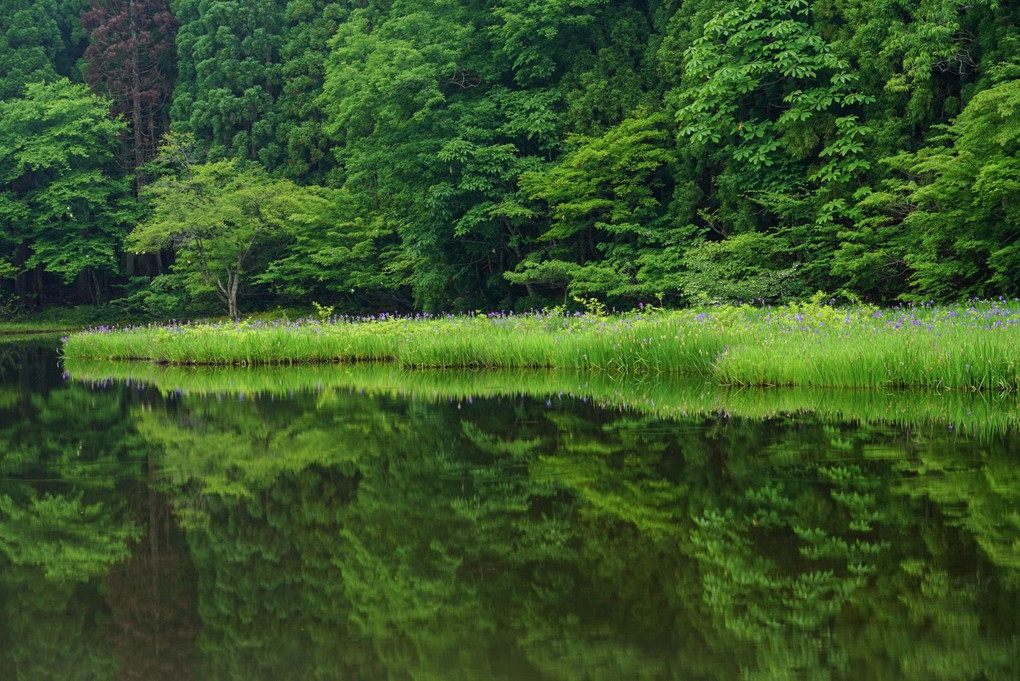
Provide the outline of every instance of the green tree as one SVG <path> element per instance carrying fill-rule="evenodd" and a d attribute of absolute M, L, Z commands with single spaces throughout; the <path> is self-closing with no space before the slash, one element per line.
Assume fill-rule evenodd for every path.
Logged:
<path fill-rule="evenodd" d="M 666 81 L 656 69 L 656 53 L 661 36 L 657 33 L 653 24 L 656 16 L 664 13 L 665 8 L 656 3 L 613 2 L 605 5 L 577 37 L 584 37 L 586 44 L 571 46 L 561 57 L 565 70 L 556 88 L 563 96 L 563 119 L 565 129 L 574 134 L 592 136 L 597 135 L 626 119 L 639 109 L 654 111 L 660 109 Z"/>
<path fill-rule="evenodd" d="M 325 102 L 321 98 L 331 38 L 350 14 L 352 3 L 329 0 L 289 0 L 284 13 L 287 27 L 281 51 L 283 84 L 274 108 L 275 144 L 279 146 L 279 156 L 269 159 L 273 171 L 301 183 L 326 184 L 336 166 L 337 160 L 331 149 L 329 137 L 323 129 L 326 118 L 324 112 Z"/>
<path fill-rule="evenodd" d="M 81 10 L 87 6 L 87 0 L 3 0 L 0 4 L 0 14 L 3 18 L 0 28 L 0 100 L 20 96 L 26 84 L 31 83 L 57 80 L 60 76 L 73 78 L 76 74 L 75 63 L 84 49 L 84 41 L 79 26 Z"/>
<path fill-rule="evenodd" d="M 953 300 L 965 296 L 1016 295 L 1020 273 L 1020 247 L 1015 239 L 1020 231 L 1020 204 L 1018 200 L 1020 169 L 1015 157 L 1020 145 L 1020 87 L 1017 80 L 1008 79 L 976 94 L 951 124 L 938 127 L 927 145 L 914 152 L 900 152 L 881 161 L 890 175 L 875 186 L 859 192 L 858 203 L 862 216 L 854 230 L 846 233 L 834 260 L 836 270 L 846 275 L 852 288 L 879 297 L 879 291 L 892 292 L 903 298 Z"/>
<path fill-rule="evenodd" d="M 505 277 L 516 283 L 562 286 L 565 292 L 574 295 L 605 295 L 634 304 L 642 299 L 651 300 L 658 293 L 679 289 L 676 278 L 689 231 L 670 224 L 667 209 L 671 199 L 672 167 L 676 159 L 664 115 L 640 111 L 598 137 L 571 137 L 567 143 L 569 150 L 543 170 L 522 173 L 519 184 L 528 197 L 546 203 L 551 224 L 536 240 L 542 245 Z"/>
<path fill-rule="evenodd" d="M 849 292 L 877 301 L 927 294 L 918 292 L 910 261 L 914 259 L 917 242 L 903 224 L 904 217 L 915 209 L 911 185 L 924 174 L 911 171 L 912 155 L 932 140 L 932 130 L 956 116 L 971 97 L 1001 79 L 1002 64 L 1016 59 L 1018 46 L 1015 7 L 986 2 L 962 3 L 940 0 L 913 0 L 905 4 L 850 1 L 836 5 L 815 3 L 816 15 L 828 25 L 834 52 L 854 64 L 858 88 L 874 99 L 863 111 L 871 130 L 864 156 L 874 162 L 868 181 L 860 188 L 845 194 L 853 215 L 834 231 L 840 244 L 833 256 L 833 275 Z"/>
<path fill-rule="evenodd" d="M 299 300 L 306 304 L 309 299 L 337 301 L 339 310 L 355 313 L 368 309 L 408 309 L 412 306 L 409 288 L 410 261 L 400 246 L 400 239 L 388 220 L 366 201 L 364 196 L 345 190 L 309 187 L 305 191 L 319 200 L 305 202 L 302 215 L 294 215 L 287 228 L 291 239 L 286 248 L 255 280 L 268 287 L 285 300 Z"/>
<path fill-rule="evenodd" d="M 292 215 L 307 210 L 307 203 L 317 199 L 310 191 L 301 189 L 289 181 L 272 179 L 258 164 L 245 164 L 235 159 L 194 164 L 188 138 L 172 137 L 160 156 L 167 172 L 145 187 L 140 196 L 151 205 L 151 214 L 133 229 L 127 238 L 128 246 L 137 252 L 150 252 L 171 247 L 176 255 L 171 280 L 191 295 L 214 294 L 231 318 L 240 318 L 239 294 L 250 273 L 265 265 L 274 248 L 286 239 L 286 228 Z"/>
<path fill-rule="evenodd" d="M 327 116 L 326 131 L 334 141 L 344 187 L 361 205 L 374 207 L 376 226 L 399 235 L 417 303 L 434 309 L 445 305 L 454 294 L 449 285 L 457 274 L 458 250 L 452 243 L 452 221 L 442 205 L 446 184 L 432 191 L 441 165 L 437 158 L 455 122 L 448 113 L 449 99 L 474 96 L 479 77 L 468 59 L 469 47 L 476 36 L 472 18 L 453 2 L 424 6 L 399 1 L 386 11 L 374 4 L 356 11 L 339 27 L 326 67 L 323 106 Z"/>
<path fill-rule="evenodd" d="M 675 113 L 681 143 L 686 147 L 705 196 L 698 213 L 711 241 L 748 231 L 772 231 L 787 241 L 788 258 L 803 264 L 799 274 L 807 287 L 826 287 L 829 273 L 828 260 L 836 245 L 833 232 L 846 213 L 844 194 L 871 165 L 862 154 L 869 129 L 863 125 L 857 110 L 871 99 L 855 87 L 855 75 L 848 61 L 837 55 L 816 26 L 808 0 L 758 0 L 715 13 L 704 25 L 703 32 L 683 53 L 683 79 L 665 97 Z"/>
<path fill-rule="evenodd" d="M 913 209 L 903 220 L 903 227 L 909 234 L 909 250 L 904 256 L 913 271 L 912 282 L 919 295 L 947 300 L 963 296 L 1020 295 L 1020 135 L 1020 79 L 1010 79 L 977 94 L 935 143 L 910 157 L 909 176 L 916 184 L 910 196 Z"/>
<path fill-rule="evenodd" d="M 92 94 L 86 85 L 74 85 L 66 80 L 28 85 L 22 97 L 0 102 L 0 240 L 8 247 L 8 264 L 23 272 L 34 269 L 59 275 L 66 284 L 80 275 L 86 279 L 92 302 L 100 303 L 105 292 L 105 276 L 118 272 L 120 243 L 133 214 L 127 183 L 112 161 L 123 124 L 108 117 L 109 101 Z"/>
<path fill-rule="evenodd" d="M 177 37 L 178 69 L 171 115 L 175 130 L 193 133 L 198 145 L 209 152 L 211 160 L 230 156 L 255 160 L 279 158 L 280 154 L 273 136 L 272 112 L 282 84 L 281 49 L 284 29 L 283 0 L 259 0 L 255 2 L 236 0 L 178 0 L 172 8 L 180 24 Z"/>
<path fill-rule="evenodd" d="M 544 82 L 554 82 L 566 59 L 577 45 L 584 42 L 583 36 L 599 18 L 600 10 L 610 4 L 605 0 L 554 0 L 538 3 L 527 0 L 500 0 L 492 4 L 490 11 L 495 20 L 489 29 L 495 54 L 509 62 L 514 81 L 525 87 Z"/>

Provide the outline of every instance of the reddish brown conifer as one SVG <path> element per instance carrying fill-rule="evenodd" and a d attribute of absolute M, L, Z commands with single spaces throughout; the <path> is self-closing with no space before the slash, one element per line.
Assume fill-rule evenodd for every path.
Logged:
<path fill-rule="evenodd" d="M 127 170 L 134 172 L 140 185 L 144 182 L 141 167 L 155 155 L 161 135 L 168 127 L 168 105 L 173 84 L 177 21 L 165 0 L 91 0 L 89 8 L 82 14 L 82 24 L 89 36 L 89 45 L 85 52 L 87 63 L 86 79 L 93 89 L 113 99 L 112 113 L 123 115 L 128 124 L 119 160 Z"/>

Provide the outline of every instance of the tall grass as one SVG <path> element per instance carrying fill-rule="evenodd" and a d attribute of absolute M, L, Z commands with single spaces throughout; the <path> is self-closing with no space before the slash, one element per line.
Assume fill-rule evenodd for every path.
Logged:
<path fill-rule="evenodd" d="M 244 365 L 340 362 L 389 361 L 404 367 L 425 368 L 477 367 L 494 368 L 571 368 L 613 371 L 706 372 L 724 346 L 726 333 L 700 323 L 688 323 L 689 313 L 657 313 L 648 315 L 636 314 L 609 317 L 593 315 L 562 316 L 545 314 L 472 316 L 343 318 L 324 321 L 229 323 L 191 323 L 125 328 L 100 327 L 69 336 L 64 342 L 63 355 L 71 359 L 138 359 L 175 364 Z"/>
<path fill-rule="evenodd" d="M 101 327 L 67 337 L 63 349 L 66 359 L 139 359 L 176 364 L 252 365 L 336 362 L 390 362 L 404 368 L 548 368 L 634 374 L 690 374 L 708 376 L 732 386 L 803 386 L 861 388 L 919 388 L 1014 391 L 1020 388 L 1020 312 L 1017 301 L 1000 300 L 953 307 L 917 306 L 882 310 L 874 307 L 839 308 L 814 303 L 776 307 L 726 306 L 684 311 L 642 310 L 620 315 L 547 313 L 401 317 L 339 318 L 293 322 L 195 323 L 115 329 Z"/>
<path fill-rule="evenodd" d="M 747 386 L 808 386 L 861 388 L 913 388 L 1016 391 L 1020 385 L 1020 310 L 996 303 L 950 308 L 923 306 L 885 310 L 866 308 L 852 310 L 815 306 L 794 306 L 770 312 L 752 323 L 755 340 L 728 349 L 717 361 L 715 375 L 724 383 Z"/>

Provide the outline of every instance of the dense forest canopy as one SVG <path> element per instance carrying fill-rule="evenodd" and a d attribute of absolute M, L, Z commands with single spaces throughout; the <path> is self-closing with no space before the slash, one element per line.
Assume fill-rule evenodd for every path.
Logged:
<path fill-rule="evenodd" d="M 162 316 L 321 304 L 345 311 L 531 308 L 585 297 L 623 308 L 655 299 L 676 305 L 736 300 L 778 301 L 823 293 L 874 302 L 1020 294 L 1020 5 L 996 0 L 488 0 L 0 0 L 0 312 L 71 303 L 118 306 L 125 314 Z"/>

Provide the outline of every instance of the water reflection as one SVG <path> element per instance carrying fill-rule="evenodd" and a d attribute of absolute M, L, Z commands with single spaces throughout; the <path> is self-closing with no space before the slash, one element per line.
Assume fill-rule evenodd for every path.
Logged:
<path fill-rule="evenodd" d="M 321 367 L 314 382 L 294 385 L 278 373 L 201 373 L 116 377 L 101 389 L 99 374 L 35 391 L 5 372 L 0 402 L 0 662 L 13 678 L 376 679 L 1004 679 L 1020 677 L 1018 571 L 1020 561 L 1020 488 L 1014 403 L 854 395 L 841 406 L 825 395 L 720 394 L 708 387 L 585 381 L 584 377 L 438 376 L 365 371 L 359 376 Z M 982 408 L 991 427 L 960 420 Z"/>

